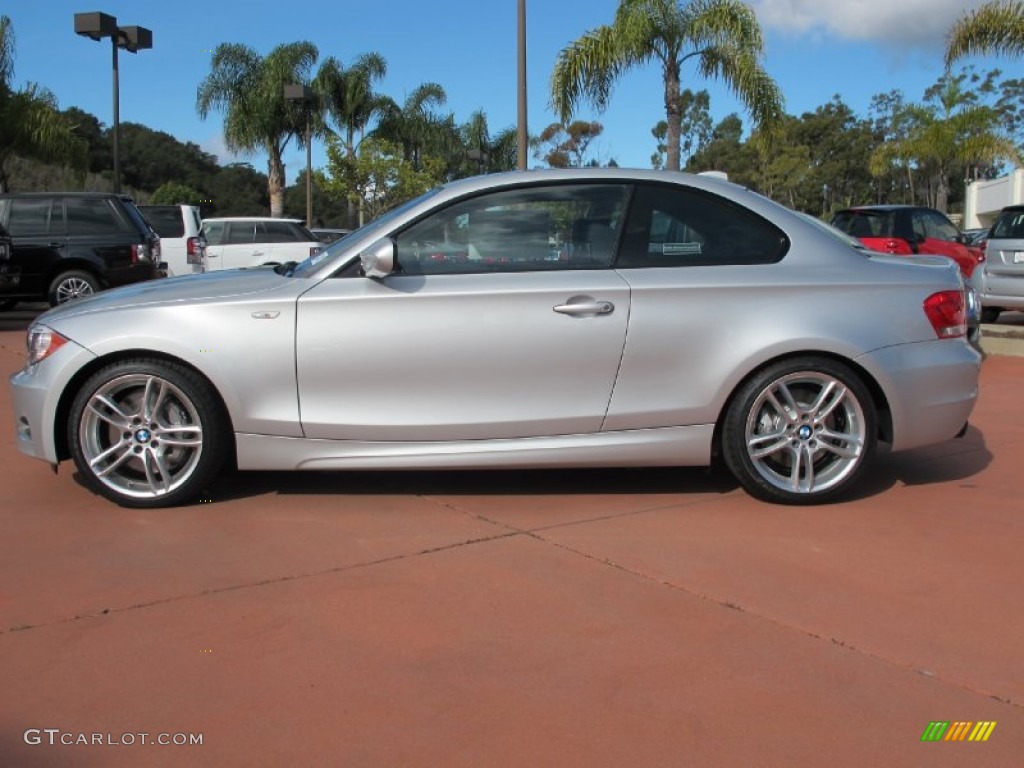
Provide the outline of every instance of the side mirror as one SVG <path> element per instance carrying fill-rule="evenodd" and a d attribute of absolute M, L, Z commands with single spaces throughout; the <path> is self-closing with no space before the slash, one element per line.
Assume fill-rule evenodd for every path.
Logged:
<path fill-rule="evenodd" d="M 394 272 L 396 244 L 391 238 L 387 237 L 377 241 L 360 253 L 360 265 L 365 276 L 371 278 L 383 278 Z"/>

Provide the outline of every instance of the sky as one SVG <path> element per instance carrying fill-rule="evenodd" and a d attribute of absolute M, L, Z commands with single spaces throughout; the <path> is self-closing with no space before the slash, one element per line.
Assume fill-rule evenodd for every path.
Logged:
<path fill-rule="evenodd" d="M 220 42 L 244 43 L 264 55 L 278 44 L 303 40 L 316 44 L 322 59 L 332 55 L 348 66 L 361 52 L 379 52 L 388 62 L 388 73 L 377 89 L 400 102 L 421 83 L 438 82 L 448 93 L 447 107 L 461 124 L 480 108 L 486 113 L 492 133 L 516 124 L 517 0 L 377 0 L 292 0 L 276 4 L 233 0 L 97 0 L 0 0 L 0 13 L 12 18 L 16 42 L 14 84 L 37 83 L 53 91 L 61 108 L 77 106 L 109 125 L 113 119 L 110 41 L 99 43 L 74 35 L 73 14 L 97 10 L 116 16 L 121 26 L 140 25 L 153 30 L 154 48 L 134 54 L 120 52 L 120 120 L 136 122 L 197 144 L 224 162 L 245 161 L 266 173 L 265 155 L 230 156 L 223 143 L 221 113 L 200 120 L 195 107 L 197 86 L 210 72 L 211 52 Z M 781 86 L 790 115 L 812 111 L 838 95 L 860 115 L 866 116 L 872 95 L 898 89 L 914 101 L 941 75 L 944 38 L 955 19 L 984 0 L 751 0 L 766 37 L 764 67 Z M 538 133 L 556 119 L 549 106 L 549 78 L 559 51 L 588 30 L 612 22 L 618 0 L 527 0 L 528 120 L 531 133 Z M 649 131 L 664 115 L 661 70 L 654 64 L 630 71 L 617 82 L 608 110 L 600 114 L 584 104 L 576 116 L 601 122 L 606 129 L 590 150 L 603 164 L 612 158 L 621 166 L 648 167 L 656 144 Z M 713 121 L 738 111 L 749 125 L 740 105 L 722 83 L 701 80 L 691 64 L 683 69 L 683 87 L 709 89 Z M 305 167 L 305 152 L 290 143 L 284 156 L 289 180 Z M 972 59 L 979 69 L 1001 68 L 1010 77 L 1020 62 Z M 326 164 L 325 147 L 316 141 L 312 157 L 315 169 Z"/>

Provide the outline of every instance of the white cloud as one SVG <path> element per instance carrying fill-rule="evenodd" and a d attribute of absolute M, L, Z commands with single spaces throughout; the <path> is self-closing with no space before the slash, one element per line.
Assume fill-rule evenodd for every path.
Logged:
<path fill-rule="evenodd" d="M 981 5 L 985 0 L 751 0 L 763 28 L 795 35 L 818 33 L 851 40 L 884 42 L 888 44 L 900 44 L 904 47 L 927 47 L 941 45 L 953 22 L 965 12 Z"/>
<path fill-rule="evenodd" d="M 200 144 L 202 150 L 215 156 L 221 165 L 226 165 L 235 162 L 252 162 L 253 158 L 241 154 L 233 153 L 228 150 L 222 134 L 218 133 L 203 140 Z"/>

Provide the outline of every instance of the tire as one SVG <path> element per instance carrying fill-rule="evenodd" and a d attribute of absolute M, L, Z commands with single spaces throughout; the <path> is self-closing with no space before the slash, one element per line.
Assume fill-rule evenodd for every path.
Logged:
<path fill-rule="evenodd" d="M 860 377 L 842 363 L 826 358 L 802 357 L 771 364 L 757 373 L 739 389 L 726 414 L 722 432 L 722 452 L 727 466 L 739 483 L 753 496 L 774 503 L 801 504 L 825 503 L 841 495 L 857 482 L 877 446 L 877 413 L 872 397 Z"/>
<path fill-rule="evenodd" d="M 982 323 L 993 323 L 997 322 L 1002 310 L 1001 308 L 995 307 L 983 307 L 981 313 L 980 318 Z"/>
<path fill-rule="evenodd" d="M 51 306 L 54 307 L 72 300 L 96 293 L 100 288 L 99 282 L 93 275 L 84 271 L 74 270 L 59 274 L 51 283 L 48 290 L 48 300 Z"/>
<path fill-rule="evenodd" d="M 74 399 L 68 425 L 68 439 L 74 463 L 88 487 L 123 507 L 154 508 L 185 504 L 201 492 L 217 475 L 232 446 L 229 421 L 209 384 L 193 371 L 181 365 L 143 358 L 123 361 L 106 366 L 89 378 Z"/>

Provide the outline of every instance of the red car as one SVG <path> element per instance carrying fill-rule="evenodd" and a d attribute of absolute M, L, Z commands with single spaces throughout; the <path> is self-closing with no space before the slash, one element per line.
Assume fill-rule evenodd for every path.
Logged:
<path fill-rule="evenodd" d="M 969 278 L 977 266 L 985 260 L 984 250 L 966 245 L 967 239 L 945 215 L 933 208 L 905 205 L 878 205 L 851 208 L 840 211 L 833 217 L 832 225 L 844 232 L 859 239 L 870 249 L 896 255 L 927 254 L 945 255 L 957 262 L 965 278 Z"/>

